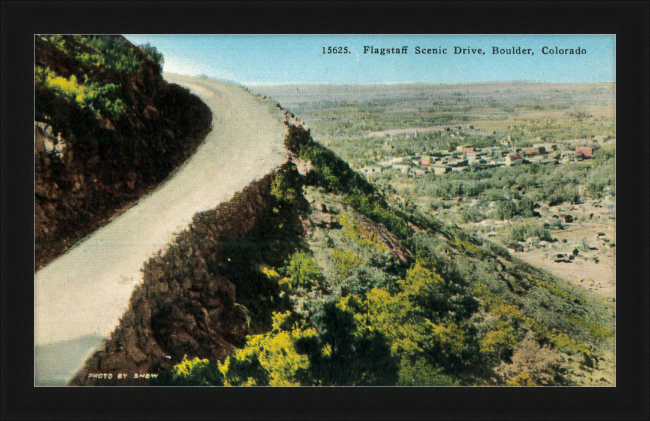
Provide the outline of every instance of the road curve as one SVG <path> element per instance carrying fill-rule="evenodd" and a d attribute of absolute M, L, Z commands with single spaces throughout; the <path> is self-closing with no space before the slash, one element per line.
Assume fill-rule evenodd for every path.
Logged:
<path fill-rule="evenodd" d="M 209 106 L 213 114 L 213 128 L 196 152 L 170 179 L 123 214 L 35 273 L 35 376 L 37 385 L 63 385 L 84 362 L 87 357 L 117 325 L 120 317 L 125 311 L 134 286 L 142 280 L 141 268 L 146 260 L 173 240 L 174 235 L 187 227 L 196 212 L 210 209 L 229 199 L 252 181 L 262 177 L 286 161 L 287 153 L 283 143 L 285 130 L 283 113 L 271 102 L 254 96 L 239 86 L 211 79 L 164 74 L 166 80 L 188 88 Z"/>

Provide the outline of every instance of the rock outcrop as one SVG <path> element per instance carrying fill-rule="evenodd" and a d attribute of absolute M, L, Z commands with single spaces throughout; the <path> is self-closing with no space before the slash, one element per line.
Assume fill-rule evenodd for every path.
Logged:
<path fill-rule="evenodd" d="M 35 201 L 36 223 L 35 228 L 36 270 L 61 254 L 76 242 L 101 226 L 117 213 L 153 189 L 190 156 L 209 132 L 212 118 L 209 108 L 197 97 L 179 86 L 167 83 L 162 77 L 159 66 L 148 59 L 142 51 L 130 44 L 134 53 L 142 62 L 139 71 L 124 72 L 78 59 L 62 51 L 46 40 L 35 37 L 35 65 L 40 69 L 47 69 L 62 80 L 69 80 L 73 77 L 83 86 L 98 84 L 116 86 L 116 95 L 125 110 L 117 116 L 82 106 L 79 102 L 37 81 L 35 85 Z M 76 46 L 73 37 L 66 40 Z"/>

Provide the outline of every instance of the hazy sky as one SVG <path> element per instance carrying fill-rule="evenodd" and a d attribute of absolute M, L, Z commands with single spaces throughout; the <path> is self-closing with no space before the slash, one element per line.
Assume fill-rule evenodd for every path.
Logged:
<path fill-rule="evenodd" d="M 248 85 L 266 83 L 388 83 L 411 82 L 448 83 L 490 81 L 598 82 L 615 82 L 615 36 L 610 35 L 386 35 L 124 35 L 135 44 L 150 43 L 163 53 L 165 58 L 164 71 L 190 75 L 203 74 Z M 379 48 L 395 48 L 408 47 L 408 54 L 364 54 L 364 46 Z M 583 49 L 586 53 L 578 55 L 542 54 L 542 47 Z M 513 48 L 531 49 L 533 54 L 493 55 L 493 47 Z M 348 46 L 349 54 L 323 54 L 323 46 Z M 415 54 L 415 47 L 427 48 L 447 48 L 447 54 Z M 464 48 L 483 49 L 484 54 L 454 54 L 454 46 Z"/>

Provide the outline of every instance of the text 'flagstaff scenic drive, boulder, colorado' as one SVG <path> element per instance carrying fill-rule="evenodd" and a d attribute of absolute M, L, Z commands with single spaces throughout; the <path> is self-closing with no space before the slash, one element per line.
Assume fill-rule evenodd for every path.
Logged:
<path fill-rule="evenodd" d="M 413 50 L 415 55 L 444 55 L 448 54 L 459 55 L 485 55 L 486 51 L 482 48 L 474 48 L 470 46 L 464 47 L 457 46 L 449 47 L 431 47 L 415 46 Z M 400 54 L 404 55 L 409 53 L 409 46 L 393 47 L 386 47 L 382 48 L 371 46 L 363 46 L 363 54 L 391 55 Z M 491 55 L 534 55 L 534 49 L 520 46 L 505 47 L 495 46 L 491 46 Z M 587 49 L 579 47 L 570 48 L 542 46 L 539 50 L 544 55 L 550 54 L 565 55 L 582 55 L 587 54 Z M 348 54 L 353 50 L 348 47 L 340 47 L 341 53 Z M 322 53 L 326 53 L 324 48 Z"/>

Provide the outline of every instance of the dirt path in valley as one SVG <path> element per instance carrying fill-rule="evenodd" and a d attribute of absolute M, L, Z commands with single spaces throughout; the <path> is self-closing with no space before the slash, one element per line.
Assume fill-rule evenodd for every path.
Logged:
<path fill-rule="evenodd" d="M 84 361 L 86 357 L 117 325 L 120 317 L 126 309 L 134 286 L 141 281 L 141 268 L 147 259 L 172 241 L 174 235 L 187 227 L 196 212 L 210 209 L 227 200 L 254 180 L 260 178 L 287 161 L 287 154 L 283 141 L 285 130 L 283 113 L 272 102 L 254 96 L 239 86 L 210 79 L 165 74 L 165 79 L 188 88 L 208 105 L 213 113 L 213 128 L 195 154 L 165 183 L 130 209 L 40 270 L 35 275 L 35 356 L 36 384 L 46 385 L 63 384 Z"/>

